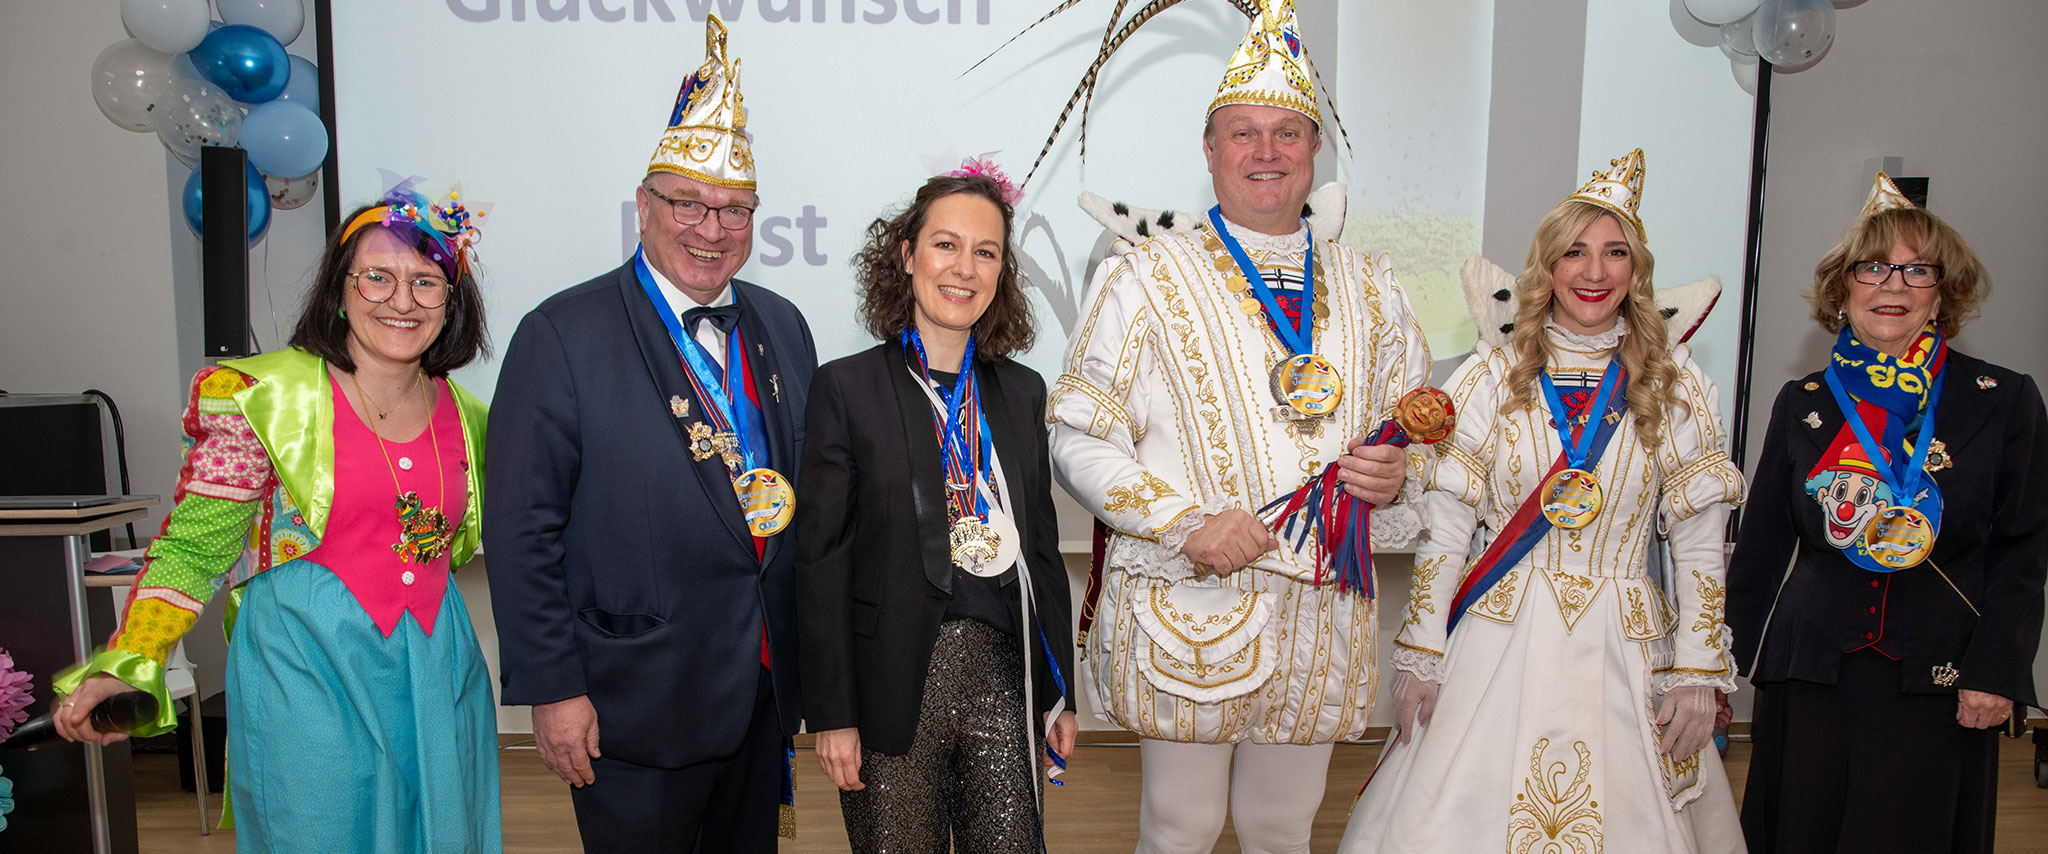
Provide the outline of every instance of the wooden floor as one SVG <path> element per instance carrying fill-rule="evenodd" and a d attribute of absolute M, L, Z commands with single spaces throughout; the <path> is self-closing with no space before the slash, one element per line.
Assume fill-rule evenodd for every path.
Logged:
<path fill-rule="evenodd" d="M 1048 849 L 1054 852 L 1130 852 L 1135 846 L 1139 783 L 1138 750 L 1131 744 L 1080 747 L 1062 788 L 1049 789 Z M 565 787 L 546 772 L 533 750 L 514 748 L 501 751 L 505 850 L 517 854 L 579 851 L 574 819 Z M 179 789 L 176 756 L 136 756 L 135 769 L 142 854 L 233 851 L 233 831 L 216 831 L 209 837 L 199 838 L 194 796 Z M 2033 786 L 2033 745 L 2027 740 L 2005 740 L 1999 782 L 1999 852 L 2048 852 L 2048 791 Z M 798 750 L 799 839 L 782 843 L 782 852 L 843 852 L 847 846 L 836 797 L 808 750 Z M 1378 747 L 1339 745 L 1332 760 L 1326 797 L 1317 818 L 1313 841 L 1317 852 L 1334 850 L 1355 796 L 1378 755 Z M 1749 748 L 1737 743 L 1726 759 L 1739 801 Z M 1239 849 L 1228 826 L 1214 851 L 1235 853 Z M 214 795 L 209 808 L 218 811 L 220 800 Z"/>

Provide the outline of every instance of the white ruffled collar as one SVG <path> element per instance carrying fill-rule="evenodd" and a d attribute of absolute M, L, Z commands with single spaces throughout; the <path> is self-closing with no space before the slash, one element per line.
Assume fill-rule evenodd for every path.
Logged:
<path fill-rule="evenodd" d="M 1223 221 L 1230 235 L 1250 254 L 1274 254 L 1297 255 L 1305 251 L 1310 236 L 1305 221 L 1291 234 L 1275 235 L 1259 232 L 1223 217 Z"/>
<path fill-rule="evenodd" d="M 1617 315 L 1615 324 L 1607 331 L 1590 335 L 1583 335 L 1566 330 L 1553 317 L 1546 319 L 1545 332 L 1553 345 L 1572 351 L 1591 354 L 1605 353 L 1618 347 L 1622 336 L 1628 333 L 1629 327 L 1625 316 Z"/>

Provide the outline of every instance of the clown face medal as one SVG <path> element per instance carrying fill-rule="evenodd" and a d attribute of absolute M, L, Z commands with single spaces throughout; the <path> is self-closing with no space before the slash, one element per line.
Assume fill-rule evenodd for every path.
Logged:
<path fill-rule="evenodd" d="M 766 468 L 756 468 L 745 471 L 733 481 L 733 487 L 742 507 L 743 519 L 753 536 L 766 537 L 778 533 L 787 525 L 793 514 L 794 494 L 789 482 L 777 472 Z"/>

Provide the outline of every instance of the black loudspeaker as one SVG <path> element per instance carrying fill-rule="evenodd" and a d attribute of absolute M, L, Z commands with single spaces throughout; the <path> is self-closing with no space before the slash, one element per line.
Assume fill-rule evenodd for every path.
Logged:
<path fill-rule="evenodd" d="M 239 148 L 210 146 L 201 148 L 202 253 L 203 287 L 203 354 L 209 358 L 250 356 L 248 329 L 249 304 L 248 272 L 247 153 Z"/>

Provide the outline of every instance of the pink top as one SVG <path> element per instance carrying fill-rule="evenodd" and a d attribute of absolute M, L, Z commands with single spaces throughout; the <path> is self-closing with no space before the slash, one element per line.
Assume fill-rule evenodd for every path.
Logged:
<path fill-rule="evenodd" d="M 380 454 L 378 437 L 354 413 L 338 382 L 331 380 L 335 418 L 335 482 L 332 508 L 323 538 L 306 558 L 336 573 L 384 635 L 389 638 L 403 613 L 410 612 L 426 634 L 431 635 L 449 579 L 449 556 L 445 552 L 426 564 L 402 560 L 392 547 L 400 541 L 402 527 L 395 504 L 393 473 L 404 491 L 415 491 L 425 507 L 438 507 L 448 518 L 451 529 L 460 525 L 466 511 L 468 462 L 459 411 L 444 381 L 432 380 L 438 396 L 431 427 L 405 443 L 385 436 Z M 436 476 L 434 436 L 438 437 L 441 476 Z"/>

